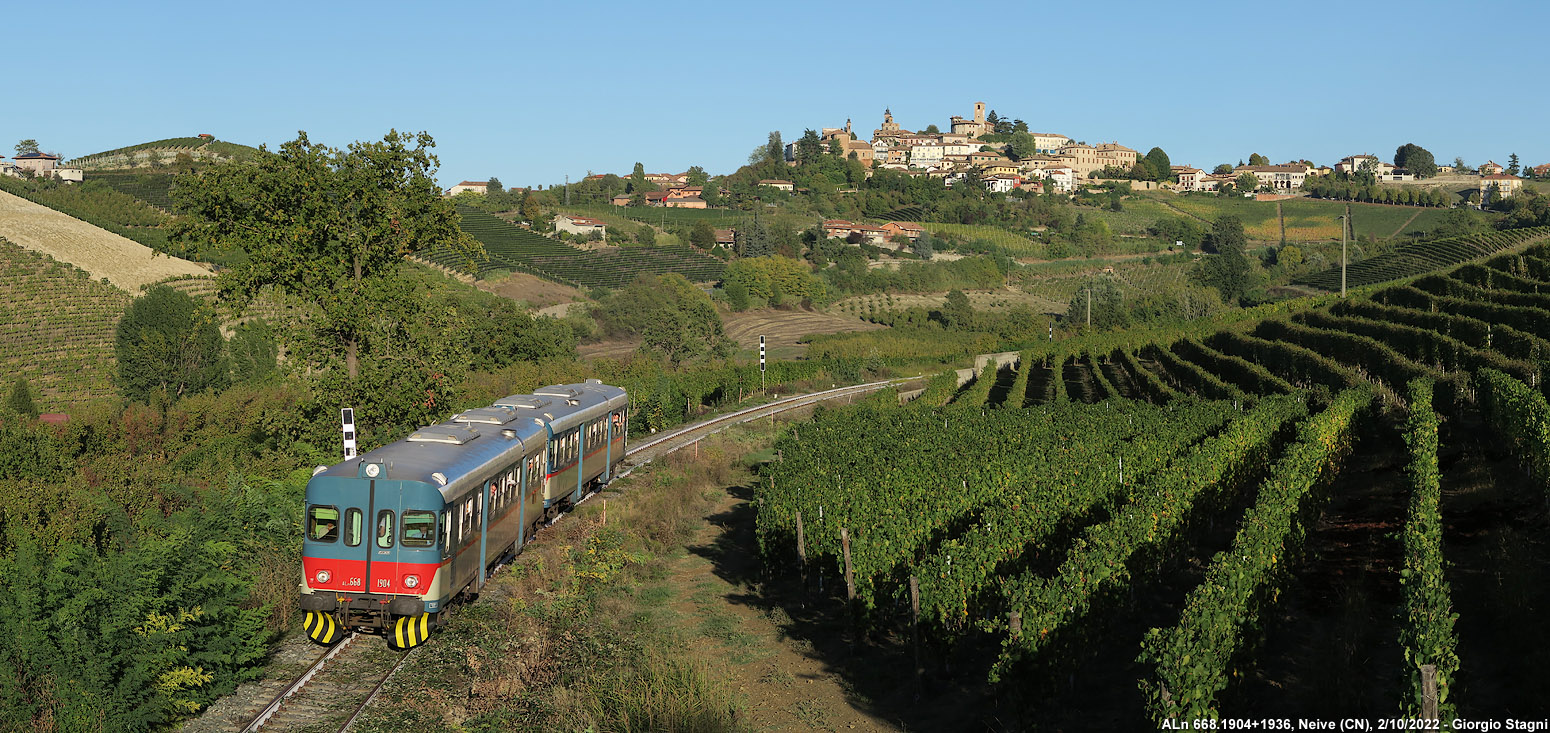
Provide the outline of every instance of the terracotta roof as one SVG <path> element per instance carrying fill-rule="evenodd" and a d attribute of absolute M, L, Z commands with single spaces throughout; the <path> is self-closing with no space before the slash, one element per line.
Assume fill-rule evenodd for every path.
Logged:
<path fill-rule="evenodd" d="M 39 152 L 35 152 L 33 153 L 26 153 L 15 156 L 16 160 L 38 159 L 43 160 L 59 160 L 60 156 Z"/>
<path fill-rule="evenodd" d="M 846 220 L 825 220 L 822 225 L 823 227 L 828 228 L 849 227 L 854 226 L 853 222 Z"/>
<path fill-rule="evenodd" d="M 910 222 L 889 222 L 883 226 L 892 225 L 903 230 L 923 230 L 923 227 L 918 224 Z"/>
<path fill-rule="evenodd" d="M 1521 180 L 1519 177 L 1508 174 L 1490 174 L 1482 177 L 1482 180 Z"/>
<path fill-rule="evenodd" d="M 461 186 L 478 186 L 487 187 L 487 182 L 463 181 L 456 185 Z"/>
<path fill-rule="evenodd" d="M 573 224 L 583 226 L 604 226 L 604 222 L 596 219 L 568 214 L 561 214 L 559 215 L 569 219 Z"/>
<path fill-rule="evenodd" d="M 775 185 L 779 184 L 790 185 L 795 185 L 792 181 L 780 179 L 763 179 L 758 181 L 758 184 L 763 185 Z"/>

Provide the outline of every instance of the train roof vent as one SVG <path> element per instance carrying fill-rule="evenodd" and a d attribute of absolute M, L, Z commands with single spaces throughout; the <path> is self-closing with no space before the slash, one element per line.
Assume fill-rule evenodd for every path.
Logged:
<path fill-rule="evenodd" d="M 478 437 L 479 433 L 474 428 L 462 425 L 454 425 L 442 424 L 419 429 L 408 437 L 408 442 L 438 443 L 456 445 L 463 445 Z"/>
<path fill-rule="evenodd" d="M 516 413 L 514 409 L 504 406 L 493 406 L 467 410 L 453 417 L 451 421 L 459 423 L 468 423 L 494 425 L 503 425 L 516 419 Z"/>
<path fill-rule="evenodd" d="M 592 385 L 599 385 L 603 384 L 601 380 L 593 378 L 588 378 L 590 379 L 585 380 L 585 384 Z"/>
<path fill-rule="evenodd" d="M 581 394 L 581 391 L 569 386 L 557 385 L 556 386 L 545 388 L 541 391 L 535 392 L 535 395 L 540 395 L 560 397 L 568 399 L 573 399 Z"/>
<path fill-rule="evenodd" d="M 539 409 L 549 404 L 551 400 L 541 399 L 532 395 L 512 395 L 496 402 L 494 407 L 501 408 L 515 409 L 519 408 L 526 409 Z"/>

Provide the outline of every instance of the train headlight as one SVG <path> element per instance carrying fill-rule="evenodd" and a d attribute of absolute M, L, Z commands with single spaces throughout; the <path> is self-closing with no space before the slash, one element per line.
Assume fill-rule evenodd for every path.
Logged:
<path fill-rule="evenodd" d="M 420 580 L 417 575 L 406 575 L 403 579 L 404 587 L 412 589 L 418 587 Z"/>
<path fill-rule="evenodd" d="M 327 584 L 331 579 L 331 573 L 327 570 L 320 570 L 315 574 L 316 581 L 320 584 Z"/>

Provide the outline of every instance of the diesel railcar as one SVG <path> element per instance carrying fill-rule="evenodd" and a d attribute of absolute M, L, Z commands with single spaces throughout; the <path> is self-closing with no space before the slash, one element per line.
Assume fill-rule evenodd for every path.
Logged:
<path fill-rule="evenodd" d="M 350 630 L 384 634 L 395 649 L 421 644 L 443 620 L 448 604 L 456 597 L 478 595 L 493 564 L 521 550 L 537 529 L 612 477 L 625 455 L 629 399 L 624 389 L 589 379 L 582 384 L 554 385 L 455 415 L 445 422 L 419 429 L 406 438 L 327 468 L 320 465 L 307 485 L 300 603 L 309 639 L 328 646 Z"/>

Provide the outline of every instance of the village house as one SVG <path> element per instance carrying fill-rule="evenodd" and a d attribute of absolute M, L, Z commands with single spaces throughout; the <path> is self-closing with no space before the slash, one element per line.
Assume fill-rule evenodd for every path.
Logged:
<path fill-rule="evenodd" d="M 688 173 L 677 174 L 655 173 L 645 173 L 644 177 L 646 181 L 662 188 L 667 188 L 684 185 L 688 184 Z"/>
<path fill-rule="evenodd" d="M 887 232 L 887 239 L 892 240 L 894 236 L 901 234 L 905 236 L 912 241 L 916 240 L 924 233 L 924 229 L 918 224 L 910 222 L 903 222 L 891 221 L 884 224 L 881 228 Z"/>
<path fill-rule="evenodd" d="M 996 175 L 1016 176 L 1020 171 L 1019 165 L 1007 160 L 1001 160 L 982 165 L 980 169 L 983 177 L 998 176 Z"/>
<path fill-rule="evenodd" d="M 19 154 L 14 159 L 14 163 L 18 168 L 40 176 L 47 174 L 55 168 L 61 157 L 48 153 L 34 152 Z"/>
<path fill-rule="evenodd" d="M 727 229 L 714 229 L 714 235 L 715 239 L 714 246 L 722 248 L 731 249 L 735 247 L 736 239 L 736 228 L 729 228 Z"/>
<path fill-rule="evenodd" d="M 1052 154 L 1056 152 L 1062 147 L 1072 142 L 1067 136 L 1051 133 L 1031 133 L 1034 140 L 1036 150 L 1041 153 Z"/>
<path fill-rule="evenodd" d="M 1303 164 L 1284 164 L 1267 166 L 1239 166 L 1234 169 L 1234 174 L 1252 173 L 1258 180 L 1260 186 L 1283 192 L 1293 191 L 1301 188 L 1309 172 L 1309 167 Z"/>
<path fill-rule="evenodd" d="M 792 181 L 780 179 L 763 179 L 757 182 L 759 186 L 766 186 L 783 191 L 790 192 L 794 191 L 795 186 Z"/>
<path fill-rule="evenodd" d="M 1006 193 L 1022 185 L 1023 179 L 1019 176 L 1011 174 L 996 174 L 982 179 L 983 184 L 988 192 L 995 193 Z"/>
<path fill-rule="evenodd" d="M 1394 165 L 1383 161 L 1371 154 L 1360 154 L 1347 157 L 1338 162 L 1334 168 L 1334 172 L 1350 175 L 1360 171 L 1364 165 L 1370 165 L 1373 173 L 1377 177 L 1392 175 L 1396 169 Z"/>
<path fill-rule="evenodd" d="M 1487 163 L 1480 166 L 1479 171 L 1480 175 L 1484 176 L 1505 174 L 1505 168 L 1493 161 L 1488 161 Z"/>
<path fill-rule="evenodd" d="M 851 230 L 855 225 L 853 222 L 846 220 L 826 220 L 822 223 L 822 227 L 827 238 L 843 238 L 848 235 Z"/>
<path fill-rule="evenodd" d="M 554 216 L 554 225 L 557 232 L 566 232 L 576 235 L 583 236 L 595 233 L 606 238 L 606 228 L 603 222 L 592 218 L 569 214 L 559 213 Z"/>
<path fill-rule="evenodd" d="M 466 191 L 469 191 L 480 194 L 485 194 L 487 191 L 487 182 L 463 181 L 448 189 L 446 196 L 455 196 Z"/>
<path fill-rule="evenodd" d="M 1523 180 L 1513 175 L 1502 173 L 1482 175 L 1479 187 L 1481 203 L 1489 203 L 1499 199 L 1512 197 L 1520 191 L 1523 184 Z"/>
<path fill-rule="evenodd" d="M 1186 191 L 1198 191 L 1203 190 L 1200 186 L 1202 181 L 1209 176 L 1204 170 L 1187 166 L 1173 166 L 1178 181 L 1176 189 Z"/>
<path fill-rule="evenodd" d="M 1098 144 L 1094 149 L 1094 153 L 1099 169 L 1107 167 L 1114 167 L 1128 170 L 1134 166 L 1138 158 L 1138 152 L 1115 142 Z"/>
<path fill-rule="evenodd" d="M 1550 175 L 1550 164 L 1541 164 L 1543 165 L 1535 166 L 1530 169 L 1535 178 L 1540 178 Z"/>
<path fill-rule="evenodd" d="M 1056 190 L 1068 193 L 1074 190 L 1078 176 L 1075 170 L 1069 167 L 1044 168 L 1036 174 L 1043 177 L 1044 181 Z"/>
<path fill-rule="evenodd" d="M 981 146 L 963 142 L 942 140 L 941 146 L 944 156 L 968 156 L 978 151 Z"/>
<path fill-rule="evenodd" d="M 968 162 L 972 165 L 978 167 L 1006 160 L 1002 153 L 980 151 L 968 154 Z"/>
<path fill-rule="evenodd" d="M 944 153 L 942 146 L 935 143 L 927 144 L 911 145 L 909 152 L 909 164 L 914 167 L 925 168 L 942 164 Z"/>

